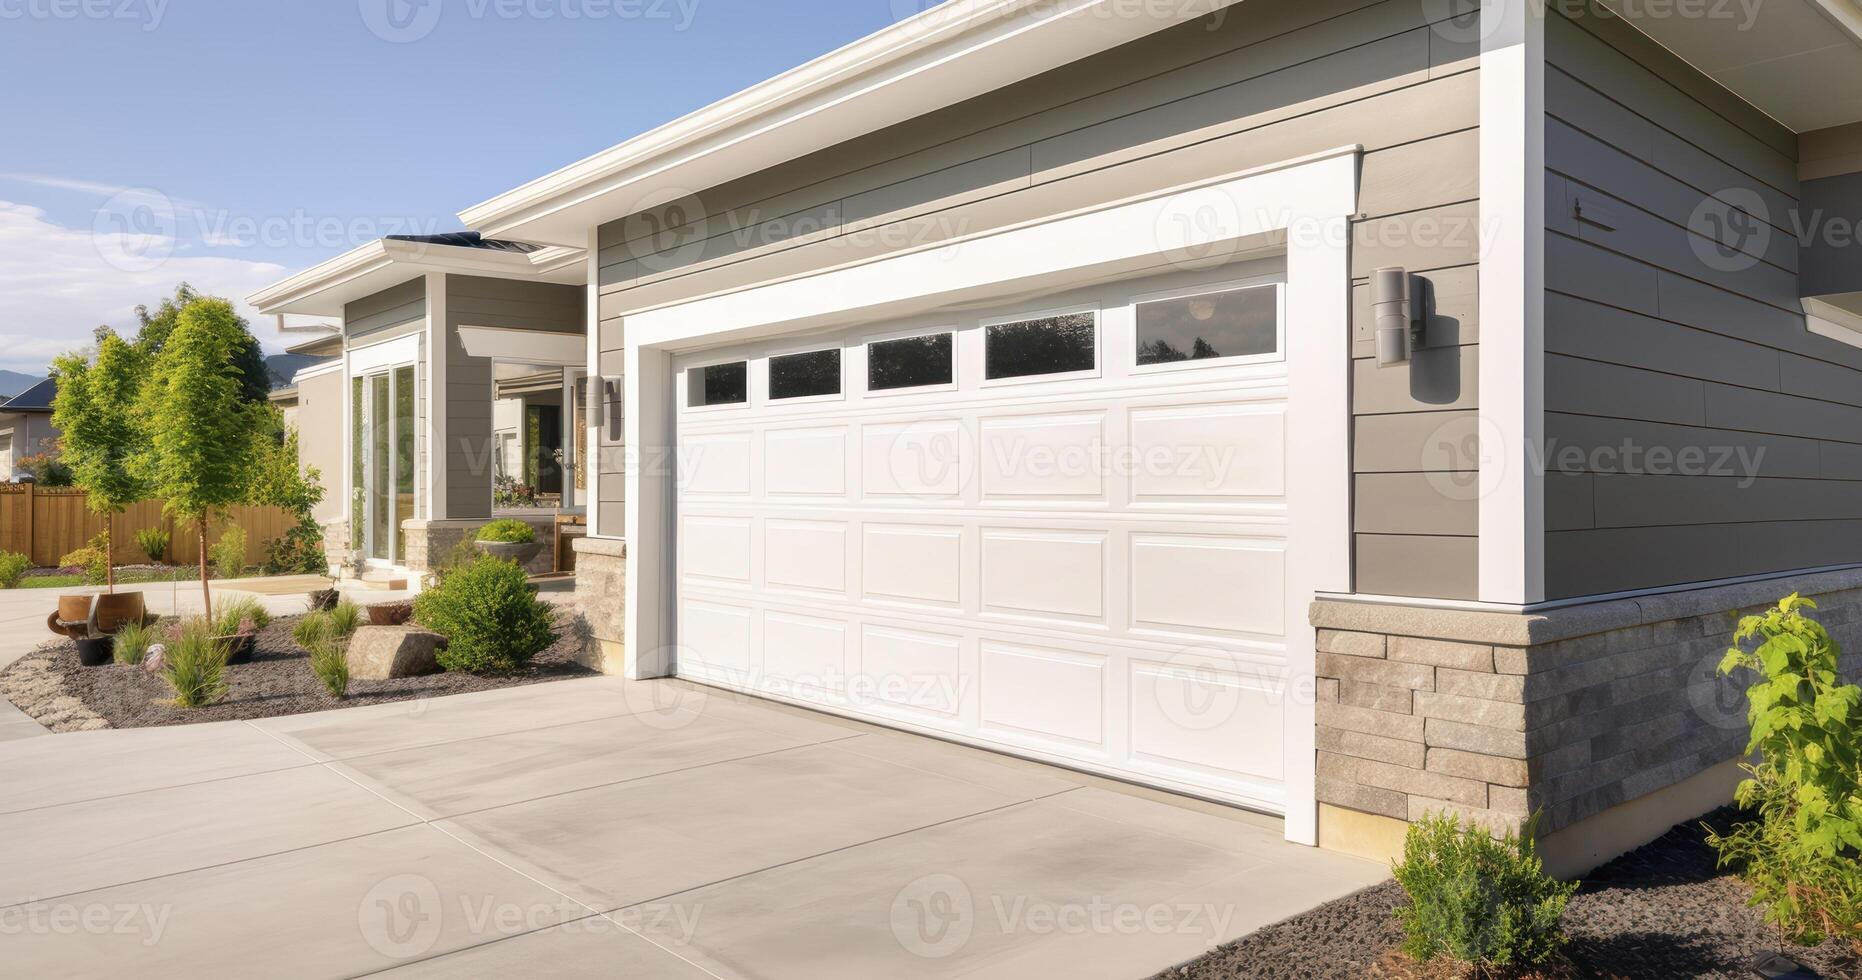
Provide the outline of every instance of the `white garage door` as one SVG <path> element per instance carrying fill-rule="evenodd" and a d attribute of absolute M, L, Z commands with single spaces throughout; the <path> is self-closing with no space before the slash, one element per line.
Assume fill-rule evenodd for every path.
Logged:
<path fill-rule="evenodd" d="M 1283 808 L 1286 653 L 1285 358 L 1283 266 L 1258 262 L 1221 273 L 1133 281 L 988 308 L 685 355 L 678 363 L 677 672 L 684 677 L 1274 812 Z"/>

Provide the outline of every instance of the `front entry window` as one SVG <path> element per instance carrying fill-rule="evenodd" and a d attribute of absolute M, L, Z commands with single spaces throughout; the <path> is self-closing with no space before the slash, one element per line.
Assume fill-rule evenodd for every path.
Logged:
<path fill-rule="evenodd" d="M 351 394 L 352 426 L 352 547 L 370 560 L 384 564 L 405 562 L 405 546 L 400 526 L 414 516 L 415 481 L 414 450 L 416 429 L 414 367 L 408 365 L 353 378 Z"/>

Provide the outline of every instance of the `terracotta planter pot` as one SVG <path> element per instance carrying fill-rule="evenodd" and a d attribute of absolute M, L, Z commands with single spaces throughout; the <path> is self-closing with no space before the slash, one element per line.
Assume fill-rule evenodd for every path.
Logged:
<path fill-rule="evenodd" d="M 405 624 L 413 617 L 413 604 L 406 602 L 371 605 L 367 609 L 371 626 L 400 626 Z"/>
<path fill-rule="evenodd" d="M 517 542 L 500 542 L 474 541 L 474 547 L 480 552 L 497 558 L 516 561 L 520 566 L 527 566 L 543 549 L 544 543 L 540 541 L 523 543 Z"/>
<path fill-rule="evenodd" d="M 146 619 L 146 610 L 143 593 L 139 592 L 124 592 L 96 596 L 97 629 L 101 633 L 114 634 L 124 626 L 144 623 Z"/>

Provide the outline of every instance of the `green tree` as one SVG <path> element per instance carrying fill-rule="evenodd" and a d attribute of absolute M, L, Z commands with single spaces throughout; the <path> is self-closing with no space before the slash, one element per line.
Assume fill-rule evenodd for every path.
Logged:
<path fill-rule="evenodd" d="M 136 311 L 140 327 L 135 343 L 144 356 L 152 360 L 162 352 L 179 323 L 182 311 L 199 300 L 217 298 L 204 296 L 185 283 L 178 284 L 174 297 L 164 298 L 152 313 L 147 306 L 139 306 Z M 261 404 L 267 402 L 271 386 L 270 374 L 265 365 L 262 347 L 251 331 L 248 322 L 235 314 L 233 320 L 237 324 L 240 338 L 233 351 L 233 361 L 240 384 L 241 397 L 244 401 Z"/>
<path fill-rule="evenodd" d="M 323 552 L 323 530 L 315 519 L 314 508 L 326 497 L 317 467 L 300 467 L 299 435 L 297 430 L 284 425 L 281 413 L 274 406 L 266 405 L 264 423 L 256 434 L 254 451 L 255 461 L 253 480 L 246 503 L 280 508 L 292 512 L 298 524 L 268 546 L 267 573 L 306 572 L 320 573 L 328 569 Z"/>
<path fill-rule="evenodd" d="M 63 432 L 63 460 L 71 469 L 76 483 L 86 490 L 88 507 L 105 518 L 103 538 L 107 586 L 114 592 L 112 533 L 114 518 L 129 505 L 147 497 L 150 485 L 135 460 L 146 452 L 147 435 L 138 412 L 139 395 L 148 374 L 148 361 L 140 351 L 112 332 L 101 333 L 95 360 L 74 352 L 55 359 L 52 370 L 57 386 L 52 422 Z"/>
<path fill-rule="evenodd" d="M 195 299 L 179 311 L 175 324 L 154 360 L 152 375 L 143 388 L 142 406 L 151 436 L 141 465 L 156 494 L 164 498 L 171 513 L 194 523 L 199 536 L 200 574 L 206 615 L 211 619 L 207 534 L 208 524 L 228 507 L 248 500 L 257 463 L 255 450 L 258 433 L 265 428 L 264 406 L 244 398 L 238 357 L 249 334 L 229 302 L 218 299 Z"/>

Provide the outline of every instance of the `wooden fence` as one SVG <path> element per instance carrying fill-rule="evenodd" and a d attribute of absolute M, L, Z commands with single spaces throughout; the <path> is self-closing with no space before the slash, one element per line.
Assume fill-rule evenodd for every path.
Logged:
<path fill-rule="evenodd" d="M 84 546 L 104 529 L 105 517 L 89 510 L 86 492 L 82 489 L 36 487 L 30 484 L 0 484 L 0 550 L 27 554 L 35 566 L 56 567 L 61 557 Z M 199 561 L 198 535 L 190 523 L 178 522 L 164 514 L 161 501 L 144 501 L 131 506 L 112 519 L 112 557 L 115 564 L 140 564 L 149 561 L 135 538 L 138 531 L 155 526 L 170 531 L 170 544 L 165 560 L 182 565 Z M 237 506 L 229 509 L 228 520 L 215 523 L 209 530 L 209 546 L 218 541 L 228 523 L 237 525 L 247 533 L 247 564 L 262 564 L 268 543 L 291 529 L 297 521 L 289 511 L 274 507 Z"/>

